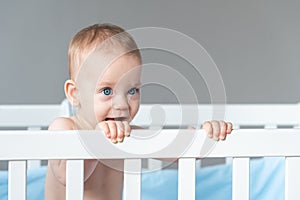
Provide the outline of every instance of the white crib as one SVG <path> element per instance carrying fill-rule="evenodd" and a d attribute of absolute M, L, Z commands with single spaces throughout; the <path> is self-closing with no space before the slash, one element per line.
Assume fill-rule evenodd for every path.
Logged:
<path fill-rule="evenodd" d="M 205 134 L 201 129 L 195 133 L 191 130 L 165 129 L 161 131 L 159 135 L 148 140 L 140 140 L 135 137 L 145 134 L 153 133 L 157 130 L 138 130 L 132 131 L 132 137 L 126 138 L 122 144 L 112 145 L 101 133 L 94 131 L 52 131 L 40 130 L 45 127 L 56 117 L 62 115 L 61 105 L 14 105 L 0 106 L 0 127 L 27 127 L 28 130 L 1 130 L 0 135 L 0 160 L 9 160 L 9 200 L 21 200 L 26 199 L 26 172 L 28 159 L 28 167 L 35 167 L 40 165 L 38 160 L 59 159 L 67 159 L 67 174 L 66 199 L 70 200 L 83 199 L 83 159 L 93 159 L 118 158 L 125 159 L 124 172 L 133 171 L 137 173 L 124 173 L 124 200 L 139 200 L 141 196 L 141 158 L 178 158 L 178 200 L 195 199 L 195 169 L 196 158 L 206 157 L 210 158 L 219 157 L 232 158 L 233 170 L 232 200 L 249 199 L 249 159 L 252 157 L 285 156 L 285 199 L 290 200 L 299 198 L 298 186 L 300 182 L 300 150 L 299 146 L 300 134 L 299 126 L 300 122 L 300 104 L 254 105 L 226 105 L 225 120 L 233 122 L 235 130 L 227 137 L 226 141 L 217 142 L 211 150 L 202 154 L 199 149 L 207 139 Z M 148 126 L 151 122 L 151 110 L 159 108 L 165 112 L 165 126 L 190 125 L 189 120 L 182 121 L 180 114 L 183 110 L 187 111 L 195 109 L 195 105 L 142 105 L 138 114 L 133 123 L 142 126 Z M 175 135 L 179 137 L 193 136 L 193 140 L 184 152 L 164 151 L 158 154 L 157 151 L 174 140 Z M 82 142 L 83 138 L 92 140 L 103 146 L 109 145 L 122 151 L 102 151 L 101 155 L 91 153 Z M 199 123 L 209 120 L 212 114 L 213 105 L 198 105 L 199 113 Z M 244 126 L 250 126 L 250 129 L 238 129 Z"/>

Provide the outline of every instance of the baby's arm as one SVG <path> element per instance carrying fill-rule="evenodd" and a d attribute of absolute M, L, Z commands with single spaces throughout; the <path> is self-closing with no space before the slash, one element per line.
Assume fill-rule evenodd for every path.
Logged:
<path fill-rule="evenodd" d="M 66 185 L 66 160 L 49 160 L 48 163 L 48 168 L 50 168 L 53 174 L 61 184 Z M 73 120 L 69 118 L 58 118 L 49 126 L 48 130 L 74 130 L 75 126 Z M 97 165 L 98 161 L 96 160 L 85 160 L 84 163 L 84 182 L 88 179 L 95 169 Z"/>

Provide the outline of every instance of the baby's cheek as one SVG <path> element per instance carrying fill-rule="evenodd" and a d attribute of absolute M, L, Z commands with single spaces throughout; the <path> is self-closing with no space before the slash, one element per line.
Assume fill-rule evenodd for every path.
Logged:
<path fill-rule="evenodd" d="M 111 99 L 103 100 L 103 98 L 102 96 L 100 99 L 99 97 L 94 99 L 94 114 L 96 117 L 98 122 L 99 120 L 101 121 L 105 118 L 107 117 L 109 111 L 112 104 L 111 101 Z M 105 98 L 107 98 L 108 97 L 104 97 Z"/>
<path fill-rule="evenodd" d="M 129 99 L 130 111 L 131 117 L 133 118 L 137 112 L 139 108 L 140 104 L 140 100 L 139 95 L 137 98 L 135 95 L 133 96 Z"/>
<path fill-rule="evenodd" d="M 131 95 L 129 96 L 129 100 L 134 101 L 140 101 L 140 93 L 135 93 L 137 94 Z"/>

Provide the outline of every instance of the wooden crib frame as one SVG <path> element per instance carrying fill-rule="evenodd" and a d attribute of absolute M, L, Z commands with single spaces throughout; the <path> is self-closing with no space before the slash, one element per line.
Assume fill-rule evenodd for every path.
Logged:
<path fill-rule="evenodd" d="M 82 143 L 83 137 L 92 139 L 96 137 L 100 145 L 106 145 L 110 142 L 98 131 L 52 131 L 40 130 L 40 127 L 47 127 L 54 117 L 62 115 L 61 105 L 20 105 L 0 106 L 0 127 L 28 127 L 28 130 L 0 130 L 0 160 L 9 160 L 9 200 L 26 200 L 26 176 L 27 160 L 63 159 L 67 159 L 67 176 L 66 199 L 71 200 L 83 199 L 83 159 L 92 159 L 119 158 L 125 160 L 124 171 L 134 168 L 136 173 L 124 173 L 124 200 L 139 200 L 141 196 L 141 158 L 178 158 L 178 200 L 195 199 L 195 158 L 210 157 L 229 157 L 233 159 L 232 200 L 249 199 L 249 158 L 254 157 L 281 156 L 285 157 L 285 200 L 299 199 L 298 186 L 300 182 L 300 150 L 299 146 L 300 134 L 299 126 L 300 122 L 300 104 L 254 105 L 226 105 L 225 120 L 233 122 L 235 130 L 228 137 L 225 141 L 217 142 L 209 154 L 201 155 L 199 149 L 207 137 L 201 129 L 196 132 L 189 130 L 180 131 L 167 129 L 162 131 L 159 137 L 153 138 L 150 143 L 146 140 L 138 140 L 133 137 L 128 138 L 121 144 L 116 144 L 123 149 L 133 151 L 132 147 L 139 149 L 139 153 L 133 153 L 121 152 L 117 154 L 110 151 L 101 152 L 101 156 L 96 157 L 88 151 Z M 159 145 L 169 142 L 174 138 L 174 134 L 192 134 L 194 139 L 185 152 L 179 154 L 170 152 L 158 154 L 142 152 L 145 146 L 150 145 L 154 148 L 161 148 Z M 178 117 L 181 109 L 196 109 L 191 105 L 155 105 L 160 107 L 165 111 L 166 117 L 165 126 L 176 126 L 178 122 Z M 151 119 L 149 114 L 154 105 L 142 105 L 134 123 L 144 126 L 149 125 Z M 208 120 L 211 115 L 213 109 L 211 105 L 197 105 L 201 115 L 199 115 L 199 123 Z M 265 127 L 260 129 L 237 129 L 244 125 L 252 126 L 256 125 Z M 150 131 L 144 130 L 134 130 L 131 135 L 140 135 Z M 288 128 L 278 129 L 284 126 Z M 184 123 L 188 124 L 188 120 Z"/>

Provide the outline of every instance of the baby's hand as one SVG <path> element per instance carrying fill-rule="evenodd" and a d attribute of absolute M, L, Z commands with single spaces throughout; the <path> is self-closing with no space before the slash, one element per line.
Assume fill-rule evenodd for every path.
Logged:
<path fill-rule="evenodd" d="M 232 130 L 232 123 L 228 122 L 221 121 L 217 121 L 213 120 L 214 121 L 205 121 L 207 122 L 203 123 L 202 128 L 207 132 L 208 136 L 209 137 L 214 139 L 215 140 L 220 140 L 218 139 L 225 140 L 227 134 L 230 134 Z"/>
<path fill-rule="evenodd" d="M 122 142 L 125 136 L 130 136 L 131 128 L 128 122 L 126 121 L 119 121 L 109 120 L 107 121 L 103 121 L 99 123 L 98 123 L 97 127 L 104 132 L 104 133 L 113 143 Z"/>

